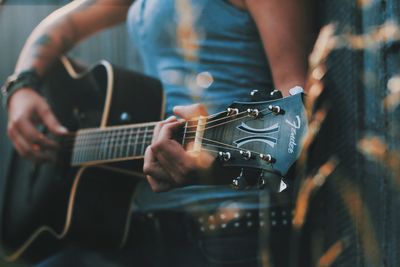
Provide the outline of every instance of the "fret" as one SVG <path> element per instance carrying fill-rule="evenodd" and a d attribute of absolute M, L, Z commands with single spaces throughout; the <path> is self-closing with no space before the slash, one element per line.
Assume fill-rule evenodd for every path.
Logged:
<path fill-rule="evenodd" d="M 78 151 L 78 162 L 82 162 L 81 161 L 83 157 L 83 151 L 82 147 L 83 143 L 83 136 L 82 134 L 79 138 Z"/>
<path fill-rule="evenodd" d="M 122 134 L 121 147 L 120 151 L 119 158 L 123 158 L 124 157 L 126 153 L 125 154 L 126 146 L 126 142 L 128 137 L 127 133 L 127 129 L 126 128 L 122 130 Z"/>
<path fill-rule="evenodd" d="M 125 145 L 125 140 L 126 136 L 125 133 L 125 129 L 123 129 L 118 131 L 118 143 L 117 145 L 118 149 L 116 158 L 122 158 L 124 153 L 123 153 Z"/>
<path fill-rule="evenodd" d="M 122 147 L 120 153 L 120 158 L 121 158 L 125 157 L 127 148 L 127 140 L 128 138 L 127 129 L 124 129 L 123 132 Z"/>
<path fill-rule="evenodd" d="M 127 152 L 125 156 L 128 157 L 130 155 L 131 145 L 132 138 L 133 132 L 132 134 L 133 129 L 131 128 L 132 129 L 128 129 L 128 137 L 127 148 L 126 152 Z"/>
<path fill-rule="evenodd" d="M 118 131 L 118 137 L 117 150 L 117 154 L 116 158 L 122 158 L 124 146 L 125 140 L 124 129 L 120 131 Z"/>
<path fill-rule="evenodd" d="M 146 147 L 146 142 L 147 144 L 146 140 L 148 127 L 146 126 L 144 129 L 143 140 L 141 146 L 141 155 L 145 155 L 144 154 Z"/>
<path fill-rule="evenodd" d="M 84 134 L 82 139 L 82 143 L 81 147 L 82 153 L 81 162 L 84 162 L 86 160 L 88 151 L 87 150 L 87 134 Z"/>
<path fill-rule="evenodd" d="M 113 159 L 119 157 L 119 153 L 121 146 L 121 134 L 120 130 L 116 130 L 115 133 L 115 143 L 114 148 Z"/>
<path fill-rule="evenodd" d="M 117 154 L 116 158 L 121 158 L 122 156 L 122 152 L 124 148 L 124 141 L 125 143 L 124 137 L 125 139 L 124 131 L 125 129 L 118 131 L 118 137 L 117 150 Z"/>
<path fill-rule="evenodd" d="M 99 159 L 101 160 L 103 160 L 107 157 L 105 157 L 107 149 L 106 149 L 108 141 L 107 138 L 107 131 L 106 133 L 105 131 L 100 134 L 101 138 L 101 141 L 99 145 Z"/>
<path fill-rule="evenodd" d="M 82 148 L 83 152 L 83 156 L 82 161 L 86 161 L 88 159 L 89 155 L 89 148 L 88 143 L 89 139 L 88 138 L 88 134 L 85 134 L 84 137 Z"/>
<path fill-rule="evenodd" d="M 135 134 L 134 132 L 135 136 L 135 142 L 133 146 L 134 152 L 133 151 L 133 156 L 136 156 L 137 154 L 137 147 L 139 136 L 138 131 L 136 128 L 134 131 L 136 130 Z"/>
<path fill-rule="evenodd" d="M 189 123 L 188 121 L 187 121 L 184 126 L 184 128 L 182 140 L 182 146 L 185 146 L 186 136 L 187 130 Z"/>
<path fill-rule="evenodd" d="M 146 124 L 140 127 L 134 126 L 130 127 L 110 128 L 98 130 L 83 130 L 77 133 L 73 146 L 71 158 L 74 165 L 79 165 L 86 162 L 107 161 L 117 159 L 123 160 L 139 156 L 143 156 L 147 146 L 151 143 L 150 136 L 154 126 Z"/>
<path fill-rule="evenodd" d="M 121 139 L 122 141 L 121 132 L 120 130 L 116 130 L 115 133 L 115 143 L 114 148 L 113 159 L 118 158 L 119 156 L 119 152 L 121 148 Z"/>
<path fill-rule="evenodd" d="M 113 139 L 114 132 L 112 131 L 110 131 L 109 134 L 108 140 L 109 139 L 107 147 L 107 155 L 106 159 L 110 159 L 112 156 Z"/>
<path fill-rule="evenodd" d="M 95 159 L 94 155 L 93 155 L 96 148 L 96 143 L 97 137 L 96 133 L 94 134 L 87 134 L 87 160 L 93 160 L 94 157 Z"/>
<path fill-rule="evenodd" d="M 83 141 L 84 143 L 83 138 L 85 136 L 81 135 L 78 149 L 79 153 L 78 154 L 78 162 L 81 162 L 83 158 L 83 152 L 84 154 L 83 145 Z"/>
<path fill-rule="evenodd" d="M 112 132 L 111 131 L 107 131 L 106 134 L 106 142 L 104 157 L 105 160 L 111 157 L 109 155 L 110 153 L 111 142 L 111 138 Z"/>
<path fill-rule="evenodd" d="M 113 159 L 117 157 L 118 145 L 118 131 L 113 131 L 113 137 L 112 141 L 113 139 L 113 144 L 111 146 L 112 151 L 110 159 Z"/>
<path fill-rule="evenodd" d="M 79 140 L 79 136 L 78 134 L 75 138 L 74 143 L 72 154 L 72 161 L 74 164 L 77 160 L 77 152 Z"/>
<path fill-rule="evenodd" d="M 83 154 L 82 143 L 83 145 L 83 136 L 81 135 L 79 139 L 78 148 L 78 152 L 77 161 L 78 163 L 81 162 Z"/>
<path fill-rule="evenodd" d="M 103 135 L 103 131 L 102 133 L 101 131 L 96 134 L 97 141 L 95 142 L 96 146 L 95 154 L 94 152 L 95 158 L 96 158 L 101 160 L 102 158 L 102 154 L 103 138 L 102 139 Z"/>
<path fill-rule="evenodd" d="M 104 133 L 103 131 L 99 131 L 97 134 L 97 141 L 95 142 L 96 144 L 96 151 L 95 155 L 96 158 L 101 160 L 102 158 L 102 153 L 104 141 Z"/>

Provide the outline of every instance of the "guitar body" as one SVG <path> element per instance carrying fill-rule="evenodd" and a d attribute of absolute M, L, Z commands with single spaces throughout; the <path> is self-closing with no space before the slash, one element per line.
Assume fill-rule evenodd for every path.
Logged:
<path fill-rule="evenodd" d="M 70 164 L 71 152 L 61 152 L 56 163 L 36 164 L 22 158 L 13 149 L 6 176 L 2 177 L 4 186 L 1 213 L 1 243 L 8 259 L 12 261 L 21 258 L 32 261 L 38 260 L 68 244 L 74 242 L 100 248 L 117 248 L 123 245 L 129 230 L 130 207 L 135 185 L 140 179 L 142 164 L 140 160 L 104 165 L 91 165 L 72 168 Z M 163 108 L 163 94 L 159 81 L 136 73 L 116 68 L 103 60 L 89 70 L 84 70 L 66 58 L 62 58 L 48 76 L 42 88 L 43 93 L 61 123 L 73 132 L 87 128 L 100 128 L 125 124 L 138 123 L 161 120 Z"/>

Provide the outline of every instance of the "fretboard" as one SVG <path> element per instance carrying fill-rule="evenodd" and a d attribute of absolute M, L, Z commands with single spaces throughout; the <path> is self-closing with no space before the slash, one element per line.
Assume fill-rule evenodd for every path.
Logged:
<path fill-rule="evenodd" d="M 146 149 L 151 144 L 154 128 L 156 123 L 147 123 L 128 126 L 114 127 L 99 129 L 91 129 L 81 130 L 77 132 L 72 151 L 72 160 L 71 165 L 76 166 L 86 164 L 93 164 L 134 159 L 143 157 Z"/>

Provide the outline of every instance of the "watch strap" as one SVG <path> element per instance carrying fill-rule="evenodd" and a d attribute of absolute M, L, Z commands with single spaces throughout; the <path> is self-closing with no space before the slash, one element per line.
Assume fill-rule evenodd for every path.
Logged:
<path fill-rule="evenodd" d="M 9 76 L 5 84 L 2 86 L 1 91 L 1 95 L 3 107 L 7 108 L 8 104 L 8 101 L 13 94 L 20 89 L 25 88 L 31 88 L 40 93 L 39 89 L 40 87 L 41 80 L 40 78 L 35 71 L 31 70 L 30 70 Z"/>

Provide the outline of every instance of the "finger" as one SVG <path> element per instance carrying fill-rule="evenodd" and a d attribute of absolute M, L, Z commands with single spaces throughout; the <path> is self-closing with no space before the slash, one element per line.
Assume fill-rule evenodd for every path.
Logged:
<path fill-rule="evenodd" d="M 43 103 L 45 104 L 39 106 L 38 112 L 39 116 L 40 119 L 43 123 L 53 134 L 60 135 L 64 135 L 68 133 L 68 130 L 60 124 L 54 115 L 47 103 Z"/>
<path fill-rule="evenodd" d="M 182 185 L 187 183 L 186 176 L 193 168 L 191 163 L 193 162 L 192 158 L 189 158 L 184 150 L 180 144 L 173 140 L 164 140 L 158 147 L 152 148 L 154 154 L 157 158 L 159 164 L 163 170 L 167 172 L 168 176 L 171 177 L 173 182 L 177 185 Z"/>
<path fill-rule="evenodd" d="M 30 119 L 25 119 L 21 121 L 17 124 L 17 126 L 18 130 L 31 145 L 36 144 L 42 147 L 43 148 L 57 148 L 57 145 L 58 146 L 56 142 L 48 138 L 43 134 L 38 131 L 33 125 L 31 121 L 28 120 Z"/>
<path fill-rule="evenodd" d="M 158 192 L 169 190 L 172 186 L 170 182 L 172 180 L 166 172 L 162 169 L 157 160 L 154 156 L 152 151 L 150 147 L 147 147 L 145 155 L 143 171 L 153 191 Z"/>
<path fill-rule="evenodd" d="M 153 144 L 157 147 L 157 146 L 162 145 L 163 142 L 170 139 L 173 139 L 174 135 L 178 130 L 182 128 L 182 122 L 180 121 L 173 121 L 175 122 L 171 122 L 163 124 L 160 129 L 158 135 L 155 139 Z"/>
<path fill-rule="evenodd" d="M 47 153 L 41 150 L 39 145 L 33 145 L 29 143 L 19 131 L 18 128 L 14 128 L 16 129 L 11 133 L 10 132 L 10 136 L 14 143 L 16 149 L 21 156 L 25 158 L 36 162 L 39 163 L 50 160 L 51 159 L 50 154 Z"/>
<path fill-rule="evenodd" d="M 193 104 L 195 105 L 182 106 L 178 106 L 174 107 L 173 111 L 177 116 L 181 117 L 186 120 L 192 119 L 192 118 L 200 116 L 207 116 L 208 114 L 207 110 L 205 106 L 201 104 Z"/>
<path fill-rule="evenodd" d="M 163 125 L 165 125 L 167 123 L 174 121 L 178 120 L 177 119 L 175 116 L 171 116 L 165 120 L 158 123 L 157 123 L 153 133 L 152 142 L 152 144 L 157 140 L 159 133 Z"/>
<path fill-rule="evenodd" d="M 158 180 L 172 181 L 172 180 L 168 174 L 161 166 L 158 161 L 153 152 L 150 146 L 146 149 L 144 161 L 143 171 L 145 175 L 149 175 L 153 177 Z"/>
<path fill-rule="evenodd" d="M 30 156 L 31 148 L 29 144 L 19 132 L 17 128 L 18 127 L 9 126 L 8 130 L 8 134 L 13 143 L 15 148 L 21 156 L 27 158 Z"/>

